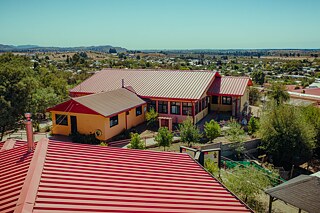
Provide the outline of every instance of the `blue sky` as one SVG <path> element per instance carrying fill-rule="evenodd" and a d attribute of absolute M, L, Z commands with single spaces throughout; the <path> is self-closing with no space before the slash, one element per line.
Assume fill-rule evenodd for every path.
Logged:
<path fill-rule="evenodd" d="M 204 49 L 261 48 L 320 48 L 320 0 L 197 0 L 192 1 L 184 0 L 94 0 L 27 0 L 0 0 L 0 44 L 11 44 L 15 45 L 28 44 L 35 44 L 45 46 L 76 46 L 107 45 L 120 46 L 130 49 Z"/>

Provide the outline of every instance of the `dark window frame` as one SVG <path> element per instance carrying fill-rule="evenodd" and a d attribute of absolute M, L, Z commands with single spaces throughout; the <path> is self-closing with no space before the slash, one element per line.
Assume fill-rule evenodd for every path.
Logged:
<path fill-rule="evenodd" d="M 195 104 L 195 114 L 198 114 L 201 110 L 200 111 L 201 108 L 200 103 L 198 100 Z"/>
<path fill-rule="evenodd" d="M 138 106 L 140 107 L 136 107 L 136 116 L 138 116 L 142 115 L 142 106 Z"/>
<path fill-rule="evenodd" d="M 212 96 L 212 104 L 219 104 L 219 96 Z"/>
<path fill-rule="evenodd" d="M 232 105 L 232 97 L 230 96 L 222 96 L 222 104 L 225 105 Z"/>
<path fill-rule="evenodd" d="M 158 113 L 164 114 L 168 114 L 168 101 L 158 101 Z"/>
<path fill-rule="evenodd" d="M 59 125 L 68 126 L 68 115 L 60 114 L 55 114 L 55 119 L 56 125 Z"/>
<path fill-rule="evenodd" d="M 153 100 L 151 100 L 147 102 L 147 108 L 149 112 L 152 107 L 155 111 L 157 111 L 156 108 L 157 102 Z"/>
<path fill-rule="evenodd" d="M 193 111 L 192 109 L 193 107 L 191 102 L 183 102 L 182 105 L 182 115 L 188 115 L 188 116 L 192 115 L 192 110 Z M 189 113 L 190 111 L 191 113 Z"/>
<path fill-rule="evenodd" d="M 114 115 L 116 116 L 113 116 L 109 118 L 110 122 L 110 128 L 119 124 L 118 115 Z"/>
<path fill-rule="evenodd" d="M 204 97 L 201 101 L 202 105 L 201 103 L 201 111 L 205 109 L 206 107 L 207 109 L 207 104 L 206 97 Z"/>
<path fill-rule="evenodd" d="M 180 111 L 181 109 L 181 103 L 179 102 L 170 102 L 170 113 L 176 115 L 181 115 Z M 174 110 L 173 109 L 174 107 L 177 108 L 177 113 L 173 113 Z"/>

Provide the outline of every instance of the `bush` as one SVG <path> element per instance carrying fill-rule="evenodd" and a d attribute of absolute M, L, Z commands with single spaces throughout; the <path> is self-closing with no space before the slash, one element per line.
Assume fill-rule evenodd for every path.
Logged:
<path fill-rule="evenodd" d="M 108 146 L 108 143 L 104 142 L 102 142 L 101 141 L 100 146 Z"/>
<path fill-rule="evenodd" d="M 152 109 L 151 107 L 150 111 L 147 111 L 145 115 L 146 116 L 147 126 L 150 127 L 155 127 L 157 123 L 158 114 L 153 107 Z"/>
<path fill-rule="evenodd" d="M 221 132 L 221 130 L 220 126 L 216 121 L 212 120 L 208 123 L 209 122 L 205 122 L 204 129 L 206 136 L 210 141 L 211 142 L 216 138 L 220 136 Z"/>
<path fill-rule="evenodd" d="M 76 143 L 87 144 L 93 144 L 97 145 L 100 144 L 100 140 L 97 139 L 95 135 L 96 134 L 81 134 L 78 132 L 74 133 L 73 133 L 69 135 L 71 137 L 72 141 Z"/>
<path fill-rule="evenodd" d="M 197 142 L 198 142 L 201 136 L 202 136 L 200 133 L 198 128 L 194 125 L 193 124 L 191 119 L 189 118 L 188 118 L 181 124 L 179 124 L 179 128 L 180 132 L 181 141 L 187 143 L 189 147 L 190 147 L 192 143 Z"/>
<path fill-rule="evenodd" d="M 145 149 L 144 143 L 142 141 L 139 134 L 137 133 L 132 133 L 131 136 L 131 140 L 129 145 L 128 146 L 129 149 Z"/>
<path fill-rule="evenodd" d="M 229 146 L 236 152 L 238 157 L 243 153 L 245 149 L 243 144 L 244 140 L 245 133 L 241 126 L 236 120 L 232 119 L 231 119 L 228 124 L 229 129 L 227 130 L 226 131 L 226 138 L 230 141 L 233 143 Z"/>
<path fill-rule="evenodd" d="M 259 124 L 258 120 L 253 117 L 251 117 L 248 123 L 248 133 L 251 135 L 255 134 L 258 130 L 259 128 Z"/>
<path fill-rule="evenodd" d="M 161 127 L 160 129 L 159 127 L 158 133 L 155 138 L 155 141 L 157 141 L 159 146 L 163 146 L 164 147 L 164 151 L 165 151 L 165 147 L 169 147 L 172 142 L 173 138 L 173 134 L 169 131 L 167 127 Z"/>

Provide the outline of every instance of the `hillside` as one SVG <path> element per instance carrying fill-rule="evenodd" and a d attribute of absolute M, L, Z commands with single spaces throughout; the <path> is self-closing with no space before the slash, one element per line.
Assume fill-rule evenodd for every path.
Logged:
<path fill-rule="evenodd" d="M 114 47 L 110 45 L 93 46 L 85 47 L 86 46 L 80 47 L 46 47 L 34 45 L 21 45 L 17 46 L 11 45 L 0 44 L 0 52 L 68 52 L 87 51 L 105 52 L 109 52 L 110 48 L 114 48 L 119 52 L 125 52 L 128 50 L 127 49 L 120 47 Z"/>

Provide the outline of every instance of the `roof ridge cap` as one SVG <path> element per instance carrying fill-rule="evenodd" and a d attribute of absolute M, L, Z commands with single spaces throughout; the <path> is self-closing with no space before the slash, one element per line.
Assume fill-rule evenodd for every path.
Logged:
<path fill-rule="evenodd" d="M 14 148 L 15 144 L 16 144 L 16 140 L 15 140 L 11 138 L 10 138 L 6 140 L 3 145 L 0 151 L 10 150 L 10 149 Z"/>
<path fill-rule="evenodd" d="M 45 138 L 43 138 L 38 142 L 31 161 L 29 167 L 28 172 L 25 179 L 15 208 L 14 213 L 27 212 L 32 212 L 36 198 L 38 189 L 40 182 L 47 152 L 48 148 L 49 139 Z"/>

